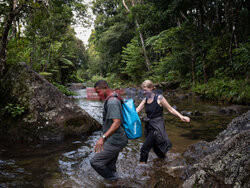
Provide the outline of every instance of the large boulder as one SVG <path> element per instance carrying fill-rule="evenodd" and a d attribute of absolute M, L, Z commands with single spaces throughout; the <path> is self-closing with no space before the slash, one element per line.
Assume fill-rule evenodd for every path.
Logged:
<path fill-rule="evenodd" d="M 188 147 L 186 151 L 181 155 L 177 155 L 171 152 L 167 154 L 168 159 L 163 162 L 159 162 L 160 169 L 156 173 L 152 175 L 148 183 L 154 187 L 164 188 L 181 187 L 185 188 L 202 187 L 211 187 L 216 188 L 225 187 L 246 188 L 250 187 L 250 114 L 250 110 L 242 115 L 232 120 L 225 130 L 218 135 L 215 140 L 211 142 L 201 141 Z"/>
<path fill-rule="evenodd" d="M 214 141 L 210 142 L 200 142 L 189 147 L 187 151 L 184 154 L 184 156 L 187 161 L 193 168 L 186 171 L 190 173 L 191 176 L 184 182 L 183 187 L 250 187 L 250 142 L 250 110 L 248 112 L 234 119 L 227 127 L 227 129 L 220 133 Z"/>
<path fill-rule="evenodd" d="M 241 114 L 246 111 L 250 109 L 250 108 L 249 106 L 237 105 L 232 105 L 228 107 L 225 107 L 221 108 L 219 112 L 223 114 L 224 114 L 230 115 Z"/>
<path fill-rule="evenodd" d="M 74 102 L 61 92 L 53 85 L 48 82 L 45 78 L 34 71 L 24 63 L 18 63 L 18 64 L 9 69 L 9 70 L 1 81 L 0 90 L 1 101 L 0 103 L 2 107 L 7 105 L 9 103 L 18 104 L 25 108 L 25 113 L 19 117 L 14 119 L 5 115 L 0 118 L 0 123 L 1 139 L 12 139 L 17 140 L 21 139 L 26 140 L 61 140 L 68 136 L 79 136 L 100 129 L 101 125 L 86 112 L 78 106 L 74 104 Z"/>

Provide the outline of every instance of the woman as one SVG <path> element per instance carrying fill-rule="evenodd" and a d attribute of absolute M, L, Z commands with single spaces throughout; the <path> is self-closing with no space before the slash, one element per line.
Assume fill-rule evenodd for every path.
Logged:
<path fill-rule="evenodd" d="M 154 88 L 153 82 L 149 80 L 145 80 L 142 84 L 141 87 L 147 95 L 136 109 L 137 113 L 138 113 L 145 107 L 146 112 L 148 120 L 145 123 L 145 133 L 146 139 L 141 149 L 140 158 L 140 164 L 144 164 L 147 163 L 149 153 L 152 147 L 157 156 L 160 158 L 165 158 L 166 153 L 172 146 L 172 145 L 166 133 L 165 128 L 163 116 L 163 106 L 170 112 L 178 117 L 185 122 L 190 122 L 190 118 L 182 115 L 172 107 L 171 107 L 167 101 L 162 95 L 158 95 L 153 92 Z"/>

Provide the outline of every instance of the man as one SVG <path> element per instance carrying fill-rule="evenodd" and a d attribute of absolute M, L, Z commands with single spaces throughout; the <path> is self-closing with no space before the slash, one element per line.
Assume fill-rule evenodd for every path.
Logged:
<path fill-rule="evenodd" d="M 121 101 L 116 97 L 113 96 L 113 91 L 109 87 L 106 81 L 100 79 L 94 86 L 96 92 L 101 100 L 105 100 L 103 115 L 103 134 L 96 143 L 94 150 L 96 153 L 90 162 L 91 166 L 103 177 L 108 180 L 115 181 L 119 178 L 116 176 L 116 163 L 119 153 L 127 144 L 128 140 L 124 130 L 121 125 L 123 120 L 122 117 Z"/>

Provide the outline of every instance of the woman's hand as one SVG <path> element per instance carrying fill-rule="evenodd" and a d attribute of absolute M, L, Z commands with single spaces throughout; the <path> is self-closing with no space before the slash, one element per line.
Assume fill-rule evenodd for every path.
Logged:
<path fill-rule="evenodd" d="M 182 116 L 181 119 L 182 121 L 186 122 L 190 122 L 190 118 L 186 116 Z"/>

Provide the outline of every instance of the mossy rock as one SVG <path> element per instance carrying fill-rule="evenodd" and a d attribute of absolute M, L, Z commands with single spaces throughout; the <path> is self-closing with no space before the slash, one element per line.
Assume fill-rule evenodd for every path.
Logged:
<path fill-rule="evenodd" d="M 8 133 L 9 136 L 14 135 L 18 138 L 17 134 L 23 135 L 24 139 L 29 137 L 41 139 L 43 135 L 47 135 L 45 139 L 49 139 L 50 135 L 56 134 L 66 136 L 67 134 L 74 135 L 82 135 L 100 129 L 101 125 L 87 113 L 78 106 L 74 104 L 72 100 L 65 95 L 57 88 L 46 80 L 43 76 L 37 73 L 24 63 L 18 63 L 10 68 L 1 81 L 0 90 L 0 95 L 1 99 L 0 106 L 4 107 L 8 103 L 19 104 L 27 109 L 26 114 L 25 114 L 17 120 L 6 121 L 4 126 L 8 127 L 5 133 Z M 3 122 L 0 122 L 0 127 L 3 126 Z M 22 126 L 22 129 L 18 128 Z"/>

